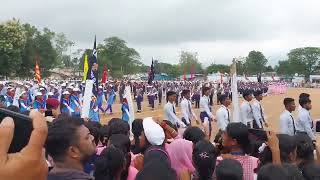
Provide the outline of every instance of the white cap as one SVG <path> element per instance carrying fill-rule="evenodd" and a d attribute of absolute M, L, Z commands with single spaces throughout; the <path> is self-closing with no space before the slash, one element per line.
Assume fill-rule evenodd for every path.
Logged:
<path fill-rule="evenodd" d="M 101 89 L 104 87 L 100 86 L 97 88 Z"/>
<path fill-rule="evenodd" d="M 36 93 L 35 91 L 35 96 L 42 96 L 43 94 L 41 92 L 37 91 Z"/>
<path fill-rule="evenodd" d="M 62 87 L 66 86 L 66 83 L 62 83 L 61 86 L 64 86 Z"/>
<path fill-rule="evenodd" d="M 66 88 L 69 89 L 73 89 L 74 87 L 70 85 Z"/>
<path fill-rule="evenodd" d="M 48 96 L 53 96 L 54 95 L 53 92 L 48 92 Z"/>
<path fill-rule="evenodd" d="M 66 95 L 70 95 L 69 91 L 65 91 L 61 94 Z"/>
<path fill-rule="evenodd" d="M 25 95 L 26 91 L 22 91 L 19 95 L 20 98 L 24 93 Z"/>
<path fill-rule="evenodd" d="M 148 117 L 143 119 L 143 125 L 144 133 L 148 141 L 151 145 L 162 145 L 165 139 L 165 135 L 163 130 L 161 126 L 155 122 L 154 122 L 152 117 Z"/>
<path fill-rule="evenodd" d="M 39 91 L 45 90 L 45 88 L 41 87 L 40 86 Z"/>
<path fill-rule="evenodd" d="M 73 92 L 80 92 L 80 89 L 78 87 L 74 87 L 76 88 L 73 88 Z"/>

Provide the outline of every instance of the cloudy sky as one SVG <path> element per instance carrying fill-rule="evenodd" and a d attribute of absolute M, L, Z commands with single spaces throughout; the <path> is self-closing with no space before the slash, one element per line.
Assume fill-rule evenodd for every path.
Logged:
<path fill-rule="evenodd" d="M 24 22 L 28 22 L 40 28 L 47 27 L 56 32 L 64 32 L 68 38 L 76 43 L 76 48 L 92 48 L 94 34 L 96 34 L 98 42 L 109 36 L 117 36 L 128 42 L 128 46 L 134 48 L 140 53 L 142 61 L 146 64 L 150 63 L 152 57 L 161 61 L 171 63 L 178 63 L 179 53 L 183 50 L 198 52 L 200 61 L 205 65 L 212 63 L 230 63 L 233 57 L 246 56 L 250 50 L 258 50 L 263 52 L 271 65 L 276 65 L 277 61 L 285 58 L 288 51 L 294 47 L 315 46 L 320 46 L 320 0 L 314 0 L 27 0 L 1 0 L 0 13 L 0 21 L 4 21 L 14 17 Z"/>

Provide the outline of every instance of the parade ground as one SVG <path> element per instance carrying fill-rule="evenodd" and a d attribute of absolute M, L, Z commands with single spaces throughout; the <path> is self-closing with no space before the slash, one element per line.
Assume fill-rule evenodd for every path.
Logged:
<path fill-rule="evenodd" d="M 311 94 L 312 105 L 311 116 L 313 120 L 320 119 L 320 102 L 316 101 L 320 96 L 320 89 L 300 88 L 289 88 L 287 93 L 274 95 L 275 94 L 270 94 L 261 101 L 265 111 L 265 115 L 267 119 L 270 129 L 277 132 L 279 127 L 279 118 L 280 114 L 284 111 L 283 100 L 286 97 L 290 97 L 295 99 L 296 106 L 298 107 L 298 98 L 299 94 L 303 92 Z M 144 118 L 149 116 L 158 117 L 163 119 L 163 107 L 165 103 L 165 98 L 163 97 L 161 106 L 156 99 L 155 104 L 155 109 L 152 111 L 150 107 L 148 107 L 148 101 L 146 96 L 144 99 L 141 113 L 135 113 L 135 118 Z M 121 105 L 119 101 L 119 96 L 117 96 L 115 104 L 113 106 L 114 111 L 112 115 L 106 114 L 107 115 L 101 114 L 101 122 L 104 124 L 108 122 L 112 118 L 117 117 L 117 118 L 121 117 Z M 216 99 L 213 108 L 213 113 L 220 107 L 216 103 Z M 178 105 L 177 112 L 178 117 L 182 117 L 180 109 Z M 193 108 L 198 118 L 200 113 L 199 109 Z M 136 112 L 136 103 L 137 102 L 133 101 L 135 110 Z M 216 132 L 216 126 L 214 122 L 214 127 L 213 131 Z M 293 116 L 297 117 L 297 109 L 296 111 Z M 241 103 L 242 101 L 242 97 L 239 97 Z"/>

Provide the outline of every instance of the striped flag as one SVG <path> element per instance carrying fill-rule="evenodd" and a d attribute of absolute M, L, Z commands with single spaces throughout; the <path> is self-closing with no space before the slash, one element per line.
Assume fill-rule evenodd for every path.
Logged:
<path fill-rule="evenodd" d="M 41 81 L 41 77 L 39 64 L 38 60 L 39 62 L 39 58 L 38 56 L 36 60 L 35 71 L 35 78 L 38 82 L 39 84 Z"/>
<path fill-rule="evenodd" d="M 85 81 L 87 79 L 88 67 L 89 69 L 88 65 L 89 67 L 88 62 L 88 58 L 87 54 L 85 54 L 84 61 L 84 69 L 83 73 L 84 71 L 83 76 L 84 74 L 83 80 Z"/>

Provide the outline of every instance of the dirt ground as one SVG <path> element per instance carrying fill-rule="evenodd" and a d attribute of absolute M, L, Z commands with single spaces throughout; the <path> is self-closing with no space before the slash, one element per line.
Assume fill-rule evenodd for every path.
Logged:
<path fill-rule="evenodd" d="M 284 111 L 284 107 L 282 102 L 285 97 L 290 97 L 296 99 L 296 104 L 298 107 L 298 98 L 299 94 L 303 92 L 311 94 L 311 97 L 313 109 L 311 111 L 311 115 L 313 119 L 320 119 L 320 102 L 316 100 L 320 97 L 320 89 L 298 88 L 293 88 L 288 90 L 286 94 L 273 95 L 269 95 L 263 99 L 262 104 L 265 110 L 266 119 L 268 122 L 271 130 L 278 131 L 280 114 Z M 148 107 L 148 102 L 146 96 L 143 102 L 142 109 L 142 113 L 135 113 L 135 118 L 142 118 L 150 116 L 163 118 L 163 107 L 165 103 L 165 99 L 163 97 L 162 101 L 163 101 L 161 105 L 159 105 L 157 99 L 155 102 L 155 110 L 152 111 L 150 107 Z M 112 115 L 106 114 L 107 115 L 101 114 L 101 122 L 105 124 L 109 120 L 114 117 L 121 117 L 121 105 L 119 102 L 119 96 L 117 96 L 115 104 L 113 106 L 114 113 Z M 219 105 L 214 104 L 213 109 L 214 113 L 219 107 Z M 176 111 L 179 117 L 181 117 L 180 107 L 178 107 Z M 195 113 L 199 116 L 199 109 L 195 109 Z M 217 131 L 215 122 L 213 132 Z M 136 112 L 136 103 L 134 100 L 134 107 Z M 240 105 L 242 101 L 242 98 L 240 98 Z"/>

